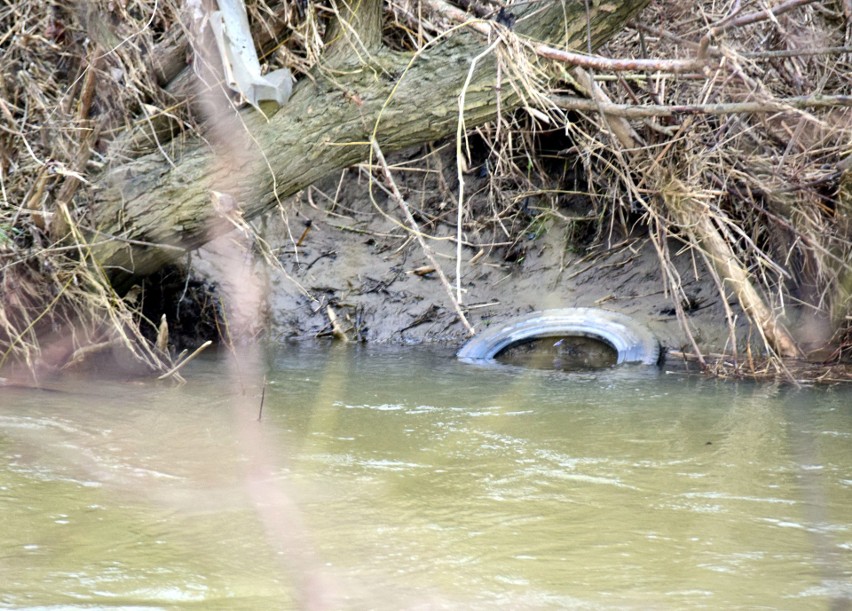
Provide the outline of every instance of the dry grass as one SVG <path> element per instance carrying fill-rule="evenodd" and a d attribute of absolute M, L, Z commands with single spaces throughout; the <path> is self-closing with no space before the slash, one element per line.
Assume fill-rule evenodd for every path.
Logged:
<path fill-rule="evenodd" d="M 0 51 L 4 57 L 0 79 L 0 110 L 3 130 L 0 134 L 0 169 L 3 203 L 0 225 L 2 262 L 3 306 L 0 312 L 0 360 L 24 362 L 35 372 L 67 366 L 96 351 L 121 342 L 150 367 L 160 368 L 162 359 L 147 343 L 137 341 L 139 325 L 129 304 L 119 298 L 101 279 L 99 271 L 86 257 L 86 239 L 77 226 L 85 212 L 74 207 L 73 196 L 95 168 L 103 165 L 106 144 L 111 134 L 127 127 L 151 86 L 144 74 L 126 68 L 139 60 L 139 46 L 151 40 L 145 37 L 110 54 L 103 51 L 114 45 L 93 19 L 95 12 L 106 7 L 94 2 L 75 11 L 55 3 L 5 3 L 0 10 Z M 93 76 L 99 76 L 97 92 Z"/>
<path fill-rule="evenodd" d="M 689 201 L 696 215 L 707 218 L 774 317 L 790 326 L 806 353 L 816 360 L 849 361 L 852 349 L 852 113 L 847 98 L 816 104 L 793 104 L 793 98 L 848 95 L 852 88 L 850 17 L 839 4 L 801 2 L 791 11 L 739 25 L 738 18 L 765 8 L 763 3 L 726 3 L 685 4 L 669 0 L 654 3 L 604 50 L 605 56 L 620 58 L 692 59 L 705 55 L 712 60 L 704 71 L 591 73 L 592 86 L 568 64 L 533 59 L 528 46 L 504 28 L 493 51 L 501 55 L 501 77 L 523 96 L 527 108 L 459 135 L 458 184 L 474 174 L 488 179 L 475 198 L 460 192 L 459 235 L 486 235 L 510 256 L 513 245 L 547 218 L 574 218 L 585 249 L 590 239 L 601 244 L 621 235 L 645 231 L 656 242 L 672 303 L 683 314 L 683 282 L 670 262 L 672 249 L 685 245 L 714 267 L 706 239 L 671 202 Z M 76 191 L 88 189 L 103 168 L 143 149 L 157 149 L 170 160 L 179 152 L 183 137 L 201 133 L 186 69 L 186 30 L 194 28 L 193 2 L 140 0 L 67 3 L 7 0 L 0 5 L 0 240 L 0 361 L 60 367 L 86 359 L 91 352 L 121 344 L 151 369 L 162 372 L 173 367 L 169 354 L 145 340 L 160 323 L 142 318 L 135 298 L 115 293 L 86 249 L 92 237 L 84 207 L 75 205 Z M 260 1 L 248 3 L 256 38 L 271 68 L 286 64 L 297 74 L 307 74 L 320 60 L 323 34 L 334 5 Z M 395 0 L 386 6 L 385 40 L 396 49 L 416 50 L 458 24 L 429 4 Z M 724 371 L 758 375 L 745 338 L 733 336 Z M 463 2 L 470 12 L 487 18 L 498 14 L 499 3 Z M 739 294 L 728 278 L 716 277 L 724 302 Z M 597 111 L 621 105 L 641 108 L 627 118 Z M 593 97 L 596 107 L 565 104 L 565 96 Z M 695 105 L 700 112 L 665 112 L 672 105 Z M 734 112 L 730 104 L 752 103 L 749 112 Z M 642 116 L 641 107 L 653 105 L 664 110 Z M 766 337 L 767 354 L 777 353 L 777 343 Z M 786 376 L 779 358 L 769 368 Z M 755 338 L 766 327 L 755 319 Z"/>
<path fill-rule="evenodd" d="M 709 217 L 773 314 L 787 323 L 806 355 L 818 360 L 850 360 L 850 315 L 852 311 L 848 280 L 852 262 L 852 233 L 849 226 L 850 200 L 841 187 L 849 178 L 848 160 L 852 149 L 852 111 L 847 93 L 852 90 L 849 17 L 842 14 L 840 4 L 800 3 L 800 7 L 771 19 L 729 29 L 715 39 L 713 52 L 725 59 L 718 68 L 699 79 L 664 77 L 632 82 L 622 79 L 607 86 L 615 100 L 631 104 L 702 104 L 752 102 L 767 104 L 774 111 L 645 119 L 631 122 L 648 154 L 638 171 L 645 181 L 637 186 L 647 214 L 667 236 L 675 236 L 706 257 L 707 245 L 666 202 L 666 192 L 672 176 L 685 185 L 688 197 L 701 205 L 701 216 Z M 642 23 L 666 23 L 667 31 L 647 27 L 612 42 L 610 52 L 630 55 L 644 52 L 656 57 L 679 56 L 692 49 L 707 26 L 725 22 L 727 7 L 700 6 L 699 11 L 681 15 L 674 3 L 654 5 Z M 837 106 L 777 109 L 794 97 L 845 96 Z M 738 292 L 728 277 L 718 279 L 726 298 Z M 729 359 L 734 369 L 751 367 L 748 357 Z M 760 5 L 743 2 L 741 14 L 762 9 Z M 672 290 L 678 294 L 678 279 L 674 278 Z M 784 365 L 778 361 L 775 368 L 784 374 Z"/>
<path fill-rule="evenodd" d="M 542 160 L 541 137 L 517 137 L 525 132 L 509 125 L 500 136 L 491 129 L 492 165 L 544 195 L 537 200 L 554 210 L 565 209 L 564 193 L 585 190 L 591 206 L 582 210 L 600 218 L 598 239 L 612 239 L 612 227 L 622 225 L 621 235 L 645 230 L 656 243 L 669 292 L 686 330 L 684 280 L 670 262 L 674 250 L 686 245 L 714 275 L 723 303 L 737 298 L 753 322 L 750 336 L 763 339 L 764 354 L 758 360 L 747 337 L 736 337 L 732 319 L 730 353 L 724 358 L 705 358 L 694 344 L 695 358 L 715 374 L 765 377 L 768 371 L 789 379 L 798 375 L 782 357 L 799 351 L 784 342 L 787 328 L 810 361 L 839 362 L 852 360 L 852 239 L 849 190 L 852 141 L 850 17 L 838 5 L 798 2 L 793 10 L 754 20 L 765 7 L 759 3 L 736 3 L 739 12 L 728 14 L 732 5 L 700 5 L 696 11 L 673 2 L 658 2 L 642 13 L 641 24 L 666 24 L 665 29 L 636 25 L 609 43 L 604 53 L 613 58 L 692 59 L 700 54 L 703 43 L 712 60 L 702 72 L 667 73 L 664 60 L 658 72 L 620 72 L 592 75 L 597 87 L 582 82 L 576 70 L 556 65 L 563 86 L 540 93 L 553 99 L 555 94 L 592 96 L 596 106 L 558 102 L 557 106 L 539 106 L 547 117 L 532 116 L 528 132 L 553 133 L 552 123 L 562 117 L 571 146 L 558 155 L 573 167 L 573 184 L 553 186 L 553 174 L 534 162 L 520 173 L 515 159 Z M 801 376 L 813 380 L 812 368 L 802 367 Z M 678 112 L 666 112 L 667 107 L 691 107 Z M 605 106 L 614 110 L 611 116 L 599 111 Z M 717 36 L 705 37 L 712 27 Z"/>
<path fill-rule="evenodd" d="M 91 240 L 100 239 L 90 226 L 85 207 L 76 205 L 75 193 L 92 187 L 93 180 L 108 164 L 119 163 L 128 156 L 155 147 L 167 158 L 175 157 L 185 136 L 200 132 L 191 83 L 186 32 L 193 25 L 193 3 L 171 1 L 35 3 L 18 0 L 0 4 L 0 166 L 0 296 L 0 366 L 22 362 L 33 375 L 77 365 L 101 353 L 128 352 L 147 371 L 166 372 L 174 366 L 172 355 L 145 338 L 155 338 L 161 321 L 144 318 L 141 305 L 144 287 L 119 296 L 87 249 Z M 251 12 L 267 49 L 273 49 L 297 8 L 283 10 L 279 4 L 252 3 Z M 309 39 L 310 23 L 287 30 L 289 36 L 309 52 L 317 46 Z M 289 64 L 299 66 L 306 59 L 288 56 Z M 283 51 L 268 60 L 283 62 Z"/>

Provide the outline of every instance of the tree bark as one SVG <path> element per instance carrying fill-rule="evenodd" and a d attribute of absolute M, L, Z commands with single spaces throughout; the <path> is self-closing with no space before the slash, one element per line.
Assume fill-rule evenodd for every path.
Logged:
<path fill-rule="evenodd" d="M 267 119 L 251 107 L 238 112 L 222 110 L 208 118 L 209 134 L 188 143 L 173 168 L 160 153 L 153 153 L 111 169 L 94 189 L 90 205 L 92 258 L 113 277 L 145 275 L 232 228 L 235 215 L 247 220 L 273 208 L 281 199 L 295 193 L 328 174 L 369 158 L 371 137 L 376 139 L 386 153 L 445 137 L 456 132 L 459 116 L 458 101 L 473 60 L 490 44 L 479 34 L 460 32 L 414 56 L 379 48 L 354 64 L 344 53 L 334 54 L 297 85 L 289 102 Z M 522 36 L 573 49 L 586 49 L 589 30 L 595 48 L 621 28 L 649 1 L 611 3 L 599 0 L 590 1 L 588 29 L 585 0 L 558 0 L 547 4 L 531 3 L 526 13 L 518 12 L 517 32 Z M 492 52 L 478 62 L 465 95 L 464 120 L 468 128 L 495 119 L 499 92 L 503 112 L 516 108 L 521 101 L 504 74 L 501 92 L 496 91 L 497 56 Z M 365 40 L 373 47 L 373 35 L 367 31 Z M 361 0 L 369 10 L 376 0 Z M 375 25 L 374 17 L 363 21 Z"/>

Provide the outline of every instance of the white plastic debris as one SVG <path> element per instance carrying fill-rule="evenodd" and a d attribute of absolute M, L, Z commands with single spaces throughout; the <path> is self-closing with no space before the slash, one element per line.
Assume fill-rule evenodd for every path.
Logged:
<path fill-rule="evenodd" d="M 186 11 L 189 13 L 192 20 L 197 22 L 202 20 L 204 16 L 204 13 L 201 0 L 186 0 L 185 5 Z"/>
<path fill-rule="evenodd" d="M 260 101 L 271 100 L 283 105 L 289 98 L 292 88 L 293 80 L 289 69 L 281 69 L 261 76 L 261 68 L 249 27 L 244 0 L 217 0 L 219 10 L 210 13 L 210 22 L 223 63 L 226 82 L 229 88 L 241 94 L 251 104 L 257 108 Z"/>

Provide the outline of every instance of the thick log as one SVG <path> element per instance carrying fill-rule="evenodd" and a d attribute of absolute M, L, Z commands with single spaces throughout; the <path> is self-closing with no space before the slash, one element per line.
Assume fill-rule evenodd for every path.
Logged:
<path fill-rule="evenodd" d="M 173 167 L 157 152 L 111 169 L 98 185 L 90 205 L 92 223 L 91 250 L 94 259 L 113 276 L 149 274 L 175 258 L 232 228 L 235 215 L 247 220 L 269 210 L 281 200 L 334 171 L 368 159 L 373 136 L 386 153 L 445 137 L 456 132 L 459 116 L 458 102 L 473 59 L 489 45 L 480 35 L 464 32 L 453 36 L 415 56 L 380 49 L 365 63 L 344 66 L 321 64 L 311 79 L 303 79 L 295 88 L 291 100 L 268 119 L 250 107 L 237 113 L 224 108 L 210 116 L 211 129 L 203 140 L 190 141 Z M 618 3 L 592 0 L 589 7 L 589 30 L 586 24 L 586 1 L 564 0 L 544 5 L 535 3 L 526 15 L 520 13 L 516 31 L 522 35 L 575 49 L 585 49 L 588 30 L 594 47 L 622 28 L 627 20 L 647 4 L 647 0 Z M 477 63 L 465 96 L 464 121 L 468 128 L 494 119 L 497 111 L 496 54 L 491 53 Z M 520 101 L 504 75 L 500 92 L 503 112 L 516 108 Z"/>

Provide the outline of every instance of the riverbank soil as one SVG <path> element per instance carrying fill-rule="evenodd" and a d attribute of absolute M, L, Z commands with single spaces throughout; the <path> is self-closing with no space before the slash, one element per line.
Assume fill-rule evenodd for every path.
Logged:
<path fill-rule="evenodd" d="M 647 325 L 668 351 L 691 352 L 697 347 L 705 354 L 734 352 L 728 313 L 735 329 L 739 351 L 753 334 L 733 297 L 724 300 L 699 255 L 674 240 L 667 246 L 672 253 L 671 265 L 681 279 L 685 294 L 681 299 L 688 334 L 678 317 L 657 249 L 635 218 L 599 227 L 588 198 L 559 198 L 552 208 L 535 197 L 517 196 L 517 207 L 504 215 L 503 223 L 493 216 L 473 233 L 464 232 L 460 267 L 457 258 L 456 205 L 447 186 L 456 183 L 452 158 L 442 154 L 442 163 L 424 174 L 399 172 L 399 179 L 428 247 L 448 280 L 445 284 L 404 220 L 400 207 L 362 166 L 324 180 L 285 204 L 280 214 L 257 226 L 275 264 L 269 265 L 259 256 L 234 255 L 234 243 L 242 241 L 237 234 L 217 240 L 193 257 L 193 269 L 219 285 L 233 320 L 251 321 L 239 329 L 250 335 L 261 332 L 274 341 L 334 337 L 351 341 L 403 343 L 441 342 L 460 346 L 469 335 L 453 304 L 461 290 L 460 308 L 475 330 L 534 310 L 578 306 L 597 307 L 622 312 Z M 474 194 L 466 204 L 475 210 L 488 208 L 487 178 L 477 178 L 475 169 L 465 178 L 467 191 Z M 264 286 L 265 297 L 253 302 L 254 314 L 246 313 L 246 286 Z"/>

